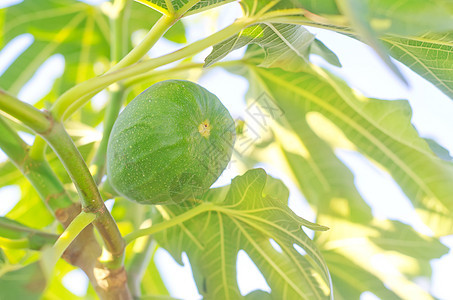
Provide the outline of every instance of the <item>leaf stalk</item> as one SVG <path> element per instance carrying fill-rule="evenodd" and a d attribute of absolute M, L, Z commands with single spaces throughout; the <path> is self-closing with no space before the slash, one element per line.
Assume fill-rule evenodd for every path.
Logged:
<path fill-rule="evenodd" d="M 124 237 L 126 244 L 128 244 L 134 240 L 142 236 L 151 235 L 171 227 L 184 222 L 200 214 L 205 212 L 217 208 L 211 203 L 207 202 L 203 202 L 203 203 L 190 210 L 179 215 L 175 217 L 152 226 L 147 228 L 137 230 L 129 234 Z"/>
<path fill-rule="evenodd" d="M 140 43 L 140 44 L 135 47 L 118 63 L 111 68 L 106 74 L 113 72 L 117 70 L 133 64 L 140 60 L 164 34 L 178 19 L 173 16 L 169 16 L 163 15 L 155 24 Z"/>
<path fill-rule="evenodd" d="M 30 228 L 26 226 L 15 221 L 9 219 L 5 217 L 0 217 L 0 240 L 1 238 L 0 244 L 8 248 L 8 246 L 4 243 L 9 241 L 17 244 L 22 246 L 18 248 L 28 248 L 34 250 L 40 250 L 43 246 L 47 245 L 51 245 L 58 239 L 58 235 L 53 234 Z M 23 243 L 19 241 L 27 241 Z"/>
<path fill-rule="evenodd" d="M 57 262 L 64 252 L 84 228 L 93 222 L 96 218 L 96 214 L 84 212 L 83 211 L 78 215 L 74 219 L 60 236 L 55 243 L 53 247 L 44 253 L 43 258 L 47 262 L 43 265 L 47 268 L 46 270 L 48 275 L 50 275 Z"/>
<path fill-rule="evenodd" d="M 16 98 L 0 88 L 0 109 L 10 115 L 24 123 L 27 126 L 39 133 L 46 132 L 51 126 L 51 122 L 42 111 L 39 110 L 27 103 L 21 101 Z"/>
<path fill-rule="evenodd" d="M 224 40 L 237 33 L 255 21 L 255 19 L 243 18 L 237 20 L 232 24 L 221 30 L 201 40 L 195 42 L 174 52 L 152 59 L 132 65 L 104 75 L 90 79 L 77 85 L 66 92 L 56 101 L 51 109 L 52 113 L 57 120 L 65 119 L 69 115 L 77 110 L 88 102 L 91 97 L 111 84 L 140 74 L 184 58 L 192 56 L 203 50 Z"/>

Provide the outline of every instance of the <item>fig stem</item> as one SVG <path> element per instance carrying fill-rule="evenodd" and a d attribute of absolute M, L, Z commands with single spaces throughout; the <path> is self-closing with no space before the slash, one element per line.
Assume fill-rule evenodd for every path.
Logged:
<path fill-rule="evenodd" d="M 45 156 L 45 152 L 47 147 L 47 143 L 45 141 L 41 136 L 37 135 L 34 140 L 33 144 L 30 148 L 29 155 L 30 157 L 37 161 L 43 161 L 46 159 Z"/>
<path fill-rule="evenodd" d="M 52 148 L 64 166 L 71 178 L 78 191 L 82 205 L 83 211 L 97 214 L 94 224 L 104 240 L 106 250 L 110 253 L 111 261 L 106 262 L 106 266 L 113 269 L 121 267 L 122 265 L 124 253 L 124 241 L 113 218 L 105 206 L 96 184 L 83 158 L 64 128 L 63 123 L 55 121 L 50 131 L 43 137 Z"/>
<path fill-rule="evenodd" d="M 189 69 L 196 68 L 203 68 L 204 63 L 183 63 L 171 68 L 170 68 L 162 70 L 154 70 L 140 74 L 124 81 L 124 86 L 127 87 L 131 87 L 145 80 L 149 80 L 149 79 L 163 75 L 167 75 L 168 76 L 170 74 L 175 73 Z"/>
<path fill-rule="evenodd" d="M 112 61 L 121 60 L 102 76 L 115 73 L 116 70 L 122 69 L 139 61 L 155 44 L 175 22 L 179 20 L 180 16 L 175 15 L 169 16 L 164 15 L 157 21 L 147 34 L 143 40 L 124 57 L 122 58 L 125 48 L 123 40 L 122 42 L 124 27 L 124 23 L 121 17 L 125 13 L 121 13 L 117 18 L 112 20 L 112 26 L 114 29 L 112 32 Z M 70 116 L 106 86 L 101 89 L 94 90 L 90 89 L 85 90 L 77 99 L 82 105 L 73 106 L 73 101 L 66 101 L 62 104 L 60 104 L 61 100 L 57 100 L 54 104 L 55 110 L 54 116 L 66 119 Z M 93 80 L 101 77 L 96 77 L 90 80 Z M 59 99 L 65 95 L 63 94 Z"/>
<path fill-rule="evenodd" d="M 96 214 L 84 212 L 83 211 L 78 215 L 77 215 L 65 230 L 59 237 L 51 249 L 45 250 L 44 249 L 43 258 L 46 262 L 44 265 L 46 269 L 48 275 L 51 275 L 52 271 L 60 257 L 63 255 L 64 251 L 68 248 L 71 243 L 79 234 L 84 228 L 93 222 L 96 218 Z M 50 278 L 50 276 L 47 277 Z"/>
<path fill-rule="evenodd" d="M 90 98 L 106 87 L 116 82 L 151 70 L 170 63 L 196 54 L 201 51 L 226 39 L 239 32 L 244 28 L 253 23 L 255 19 L 243 18 L 237 20 L 232 24 L 221 30 L 201 40 L 195 42 L 174 52 L 152 59 L 132 65 L 104 75 L 90 79 L 79 84 L 70 89 L 58 98 L 51 109 L 52 113 L 57 120 L 65 119 L 71 114 L 87 103 Z"/>
<path fill-rule="evenodd" d="M 105 74 L 108 74 L 117 70 L 133 64 L 140 60 L 164 34 L 178 19 L 173 16 L 169 16 L 163 15 L 154 25 L 141 42 L 135 47 L 123 58 Z"/>
<path fill-rule="evenodd" d="M 0 115 L 0 132 L 2 133 L 0 136 L 0 147 L 5 153 L 11 161 L 26 177 L 34 187 L 42 199 L 55 215 L 57 215 L 59 209 L 65 209 L 69 207 L 73 204 L 69 196 L 66 192 L 61 182 L 45 160 L 36 160 L 31 154 L 29 150 L 30 148 L 10 126 L 6 122 Z"/>
<path fill-rule="evenodd" d="M 239 60 L 220 61 L 213 64 L 206 68 L 204 68 L 204 63 L 188 63 L 184 62 L 174 67 L 166 69 L 160 70 L 152 70 L 125 80 L 124 79 L 123 85 L 127 88 L 131 87 L 144 81 L 147 80 L 153 79 L 160 76 L 169 76 L 174 73 L 176 73 L 190 69 L 199 69 L 203 68 L 206 69 L 210 69 L 216 67 L 224 67 L 233 66 L 246 63 L 244 62 L 246 61 L 241 59 Z"/>
<path fill-rule="evenodd" d="M 25 102 L 23 102 L 8 93 L 2 89 L 0 89 L 0 109 L 10 115 L 17 119 L 23 123 L 27 126 L 39 133 L 45 132 L 51 127 L 51 123 L 44 113 L 33 106 Z"/>
<path fill-rule="evenodd" d="M 145 56 L 146 54 L 165 33 L 170 28 L 191 8 L 201 0 L 190 0 L 178 10 L 167 15 L 163 15 L 153 26 L 141 42 L 135 47 L 124 57 L 105 74 L 107 74 L 135 63 Z M 124 32 L 121 15 L 117 18 L 113 18 L 112 21 L 114 22 L 113 26 L 114 30 L 112 32 L 114 35 L 114 46 L 112 50 L 114 61 L 117 61 L 117 57 L 122 54 L 121 49 L 125 49 L 121 45 L 123 41 L 121 32 Z M 123 14 L 126 9 L 122 9 Z M 119 23 L 115 21 L 119 19 Z M 118 0 L 121 2 L 125 0 Z M 128 5 L 126 4 L 122 3 L 122 5 Z"/>

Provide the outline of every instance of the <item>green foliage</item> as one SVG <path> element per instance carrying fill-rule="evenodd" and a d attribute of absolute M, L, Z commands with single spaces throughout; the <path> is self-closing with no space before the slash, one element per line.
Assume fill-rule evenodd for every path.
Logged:
<path fill-rule="evenodd" d="M 170 292 L 154 261 L 157 249 L 166 249 L 179 264 L 187 253 L 199 293 L 206 299 L 358 299 L 366 290 L 383 299 L 434 299 L 416 280 L 432 276 L 431 262 L 450 251 L 438 239 L 453 233 L 453 162 L 449 152 L 434 140 L 422 138 L 411 123 L 412 111 L 407 100 L 382 100 L 365 97 L 338 77 L 310 62 L 313 53 L 334 66 L 341 67 L 340 59 L 309 31 L 308 25 L 342 33 L 369 45 L 402 81 L 407 81 L 391 58 L 401 62 L 453 98 L 453 5 L 448 0 L 367 0 L 242 0 L 238 3 L 228 0 L 111 0 L 96 6 L 79 1 L 26 0 L 0 10 L 0 48 L 27 33 L 33 41 L 0 75 L 0 147 L 10 158 L 0 164 L 0 187 L 15 186 L 20 192 L 18 203 L 0 221 L 0 299 L 81 299 L 63 286 L 63 277 L 77 266 L 87 273 L 91 283 L 84 299 L 114 298 L 170 299 Z M 391 176 L 412 203 L 414 210 L 434 235 L 428 236 L 399 221 L 379 219 L 358 191 L 353 174 L 337 156 L 337 150 L 355 151 Z M 233 127 L 233 119 L 216 97 L 194 82 L 218 66 L 248 80 L 247 106 L 258 108 L 271 116 L 268 128 L 260 132 L 261 139 L 242 152 L 242 141 L 249 139 L 253 113 Z M 64 58 L 64 73 L 52 83 L 52 89 L 32 107 L 4 94 L 17 95 L 47 60 L 58 53 Z M 202 18 L 219 19 L 223 5 L 240 5 L 244 14 L 232 24 L 192 44 L 187 44 L 186 29 Z M 272 291 L 257 290 L 241 296 L 237 281 L 237 256 L 243 249 L 260 270 Z M 315 213 L 316 224 L 304 220 L 288 207 L 289 190 L 283 182 L 268 175 L 263 169 L 255 169 L 257 162 L 280 172 L 299 190 Z M 229 162 L 223 158 L 219 164 L 219 152 L 230 159 L 231 153 L 240 173 L 229 185 L 207 190 Z M 152 59 L 146 54 L 161 37 L 181 45 L 181 49 Z M 102 89 L 108 100 L 105 104 L 94 106 L 89 100 Z M 70 223 L 80 213 L 79 199 L 91 218 Z M 247 47 L 243 58 L 228 61 L 230 52 Z M 142 206 L 121 196 L 143 203 L 184 202 L 177 205 Z M 31 146 L 25 143 L 19 132 L 39 136 Z M 84 229 L 69 248 L 69 242 L 96 214 L 96 222 Z M 102 203 L 109 198 L 116 199 L 111 215 Z M 200 63 L 199 53 L 212 46 L 212 52 Z M 109 289 L 106 279 L 118 284 L 117 289 Z M 311 240 L 302 228 L 316 231 Z M 125 104 L 126 108 L 114 126 L 118 113 Z M 40 127 L 29 120 L 46 120 Z M 65 249 L 64 259 L 53 265 Z M 236 148 L 230 147 L 236 131 Z M 105 180 L 105 161 L 109 161 Z M 108 153 L 107 144 L 113 126 Z M 98 132 L 102 123 L 103 137 Z"/>
<path fill-rule="evenodd" d="M 100 60 L 107 64 L 109 57 L 109 51 L 108 42 L 110 38 L 108 26 L 108 19 L 98 10 L 89 5 L 79 2 L 75 3 L 69 0 L 61 1 L 38 1 L 28 0 L 6 9 L 2 22 L 2 29 L 3 37 L 0 42 L 1 48 L 17 36 L 27 33 L 33 35 L 33 44 L 24 51 L 0 77 L 0 86 L 16 94 L 48 58 L 57 53 L 63 55 L 65 62 L 65 70 L 55 89 L 54 93 L 58 95 L 76 83 L 83 81 L 95 75 L 94 66 L 96 61 Z"/>
<path fill-rule="evenodd" d="M 181 263 L 182 251 L 186 252 L 190 260 L 199 292 L 207 299 L 241 299 L 236 277 L 236 263 L 238 251 L 242 249 L 247 252 L 263 274 L 272 290 L 271 297 L 275 299 L 326 299 L 326 290 L 320 288 L 329 284 L 329 275 L 323 259 L 316 247 L 300 227 L 304 226 L 314 230 L 327 230 L 322 226 L 311 223 L 295 215 L 287 206 L 288 191 L 281 181 L 268 177 L 263 169 L 255 169 L 235 178 L 229 186 L 211 190 L 201 199 L 209 201 L 216 199 L 213 209 L 165 231 L 156 236 L 157 241 L 172 254 L 175 260 Z M 188 211 L 198 205 L 195 203 L 184 208 L 179 208 L 175 206 L 159 209 L 158 219 L 170 218 Z M 271 238 L 281 247 L 281 251 L 274 249 L 270 242 Z M 294 245 L 302 247 L 308 255 L 301 255 Z M 321 274 L 317 278 L 314 274 Z"/>
<path fill-rule="evenodd" d="M 7 299 L 24 299 L 37 300 L 41 298 L 41 295 L 46 286 L 46 278 L 39 262 L 34 262 L 21 268 L 12 270 L 8 272 L 3 273 L 4 271 L 0 273 L 0 289 L 2 298 Z M 3 269 L 5 269 L 4 265 Z"/>
<path fill-rule="evenodd" d="M 249 44 L 259 44 L 265 51 L 265 57 L 259 66 L 266 67 L 278 67 L 290 71 L 298 71 L 304 68 L 308 61 L 309 48 L 314 40 L 314 35 L 301 26 L 284 24 L 256 24 L 245 29 L 238 35 L 225 41 L 220 44 L 215 45 L 211 53 L 206 59 L 205 67 L 209 66 L 223 58 L 232 51 L 243 47 Z"/>
<path fill-rule="evenodd" d="M 353 147 L 385 167 L 397 182 L 404 182 L 401 186 L 414 205 L 424 220 L 438 236 L 451 234 L 453 229 L 451 209 L 453 205 L 451 179 L 453 175 L 453 165 L 437 158 L 426 143 L 418 134 L 410 123 L 411 111 L 406 101 L 385 101 L 358 96 L 341 81 L 324 71 L 301 73 L 290 73 L 277 70 L 271 70 L 253 67 L 250 71 L 250 76 L 255 84 L 253 92 L 255 97 L 265 92 L 272 97 L 285 112 L 285 119 L 289 124 L 284 123 L 283 127 L 288 125 L 296 132 L 303 131 L 299 128 L 304 122 L 301 116 L 307 115 L 307 119 L 311 122 L 311 128 L 316 131 L 320 124 L 324 123 L 326 127 L 331 126 L 341 131 Z M 282 144 L 292 144 L 288 141 L 282 140 Z M 431 181 L 432 177 L 436 177 L 436 181 Z"/>
<path fill-rule="evenodd" d="M 343 0 L 338 1 L 340 8 L 344 1 L 355 5 L 350 8 L 360 14 L 364 21 L 370 24 L 375 31 L 388 34 L 389 33 L 409 36 L 425 32 L 431 30 L 438 32 L 445 32 L 453 29 L 453 25 L 450 21 L 453 7 L 450 1 L 440 0 L 442 1 L 427 0 L 405 0 L 400 2 L 396 6 L 392 0 L 363 1 L 363 5 L 356 5 L 359 3 L 354 0 Z"/>
<path fill-rule="evenodd" d="M 173 14 L 183 10 L 186 8 L 190 8 L 186 15 L 197 13 L 211 8 L 225 4 L 234 0 L 210 0 L 204 1 L 182 0 L 174 0 L 170 1 L 162 0 L 134 0 L 149 6 L 154 9 L 164 14 Z"/>
<path fill-rule="evenodd" d="M 145 32 L 150 29 L 152 25 L 156 22 L 161 15 L 160 13 L 152 9 L 145 7 L 141 4 L 132 0 L 130 4 L 130 14 L 135 17 L 129 19 L 129 28 L 128 33 L 129 35 L 135 32 L 139 32 L 141 31 Z M 183 23 L 179 21 L 165 33 L 164 37 L 169 40 L 173 42 L 180 43 L 186 43 L 185 29 Z"/>
<path fill-rule="evenodd" d="M 445 33 L 427 33 L 420 36 L 402 37 L 387 37 L 383 38 L 384 43 L 389 49 L 391 55 L 403 63 L 411 67 L 411 69 L 419 74 L 423 77 L 431 82 L 448 96 L 453 98 L 453 83 L 451 79 L 451 67 L 453 64 L 453 59 L 450 54 L 453 50 L 453 35 L 450 31 Z"/>

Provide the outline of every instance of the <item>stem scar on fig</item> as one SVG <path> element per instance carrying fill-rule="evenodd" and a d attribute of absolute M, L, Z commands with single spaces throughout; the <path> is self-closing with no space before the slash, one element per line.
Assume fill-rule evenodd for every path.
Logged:
<path fill-rule="evenodd" d="M 198 126 L 198 130 L 201 135 L 206 138 L 208 138 L 210 136 L 211 126 L 209 122 L 209 120 L 205 120 Z"/>

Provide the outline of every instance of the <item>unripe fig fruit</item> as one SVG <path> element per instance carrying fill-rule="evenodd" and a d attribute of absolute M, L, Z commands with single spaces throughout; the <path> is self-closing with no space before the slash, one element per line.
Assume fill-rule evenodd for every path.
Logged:
<path fill-rule="evenodd" d="M 144 204 L 169 204 L 180 203 L 187 199 L 199 196 L 207 190 L 220 175 L 227 165 L 231 157 L 235 135 L 234 121 L 227 110 L 216 96 L 196 83 L 182 80 L 168 80 L 153 85 L 132 100 L 120 114 L 113 127 L 109 140 L 107 152 L 107 174 L 111 184 L 118 193 L 126 198 Z"/>

